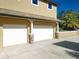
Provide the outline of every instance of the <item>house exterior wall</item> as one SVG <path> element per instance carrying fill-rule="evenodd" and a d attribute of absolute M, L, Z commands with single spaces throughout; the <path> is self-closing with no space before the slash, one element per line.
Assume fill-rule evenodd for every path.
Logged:
<path fill-rule="evenodd" d="M 0 8 L 11 10 L 16 11 L 23 12 L 27 14 L 29 13 L 30 14 L 38 15 L 39 16 L 52 17 L 53 19 L 51 20 L 55 19 L 56 21 L 57 13 L 57 7 L 54 5 L 52 5 L 52 9 L 50 11 L 48 8 L 48 4 L 44 2 L 40 1 L 39 2 L 39 6 L 36 6 L 32 5 L 31 0 L 10 0 L 4 1 L 6 0 L 0 0 Z M 3 41 L 4 37 L 3 39 L 4 36 L 3 35 L 4 25 L 8 24 L 9 25 L 25 25 L 27 28 L 27 40 L 28 42 L 32 40 L 30 40 L 31 36 L 32 35 L 28 35 L 33 33 L 32 32 L 36 25 L 38 29 L 39 28 L 40 30 L 40 26 L 43 27 L 44 31 L 45 30 L 49 28 L 50 30 L 49 31 L 51 34 L 51 31 L 53 35 L 49 34 L 51 35 L 52 39 L 55 35 L 56 22 L 54 21 L 48 21 L 51 19 L 47 20 L 43 20 L 42 18 L 40 22 L 39 19 L 31 19 L 31 20 L 28 18 L 22 19 L 24 18 L 16 18 L 12 17 L 8 16 L 10 17 L 4 16 L 0 16 L 0 25 L 1 23 L 0 28 L 0 47 L 3 47 Z M 36 32 L 37 28 L 35 31 L 35 35 L 37 31 Z M 29 22 L 32 21 L 33 21 L 33 23 Z"/>
<path fill-rule="evenodd" d="M 12 24 L 17 25 L 26 25 L 28 29 L 29 25 L 30 27 L 29 20 L 27 19 L 23 19 L 17 18 L 5 17 L 0 17 L 0 24 L 3 24 L 0 26 L 0 47 L 3 47 L 3 26 L 2 25 L 9 24 L 10 25 L 14 25 Z M 48 26 L 47 30 L 51 25 L 52 32 L 52 36 L 51 36 L 53 40 L 54 35 L 53 37 L 54 33 L 54 29 L 53 31 L 54 27 L 57 27 L 55 25 L 56 23 L 52 21 L 46 21 L 42 20 L 44 21 L 33 21 L 33 26 L 38 26 L 39 30 L 40 28 L 40 26 L 45 26 L 42 28 L 46 29 L 47 25 Z M 27 34 L 28 36 L 29 34 L 30 29 L 27 30 Z M 29 37 L 27 36 L 27 42 L 29 39 Z M 36 20 L 38 20 L 37 18 Z M 34 30 L 34 27 L 33 28 Z M 49 30 L 49 32 L 50 32 L 50 31 Z M 34 33 L 33 34 L 34 36 Z M 33 37 L 33 39 L 34 39 L 34 38 Z"/>
<path fill-rule="evenodd" d="M 39 1 L 39 6 L 36 6 L 32 5 L 31 0 L 10 0 L 4 1 L 6 0 L 0 0 L 0 8 L 3 8 L 17 11 L 21 11 L 22 12 L 34 14 L 43 16 L 52 17 L 56 18 L 57 16 L 57 7 L 53 5 L 51 10 L 48 10 L 47 5 L 48 4 L 41 1 Z"/>
<path fill-rule="evenodd" d="M 0 24 L 10 24 L 23 25 L 29 25 L 29 21 L 26 19 L 15 18 L 7 17 L 0 17 Z"/>

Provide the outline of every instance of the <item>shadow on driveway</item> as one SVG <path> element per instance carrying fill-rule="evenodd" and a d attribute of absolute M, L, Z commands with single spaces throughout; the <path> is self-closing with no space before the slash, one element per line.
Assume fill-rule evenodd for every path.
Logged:
<path fill-rule="evenodd" d="M 79 51 L 79 43 L 68 41 L 63 41 L 59 42 L 53 44 L 59 46 L 69 49 L 76 51 Z"/>
<path fill-rule="evenodd" d="M 79 59 L 79 43 L 68 41 L 63 41 L 59 42 L 53 44 L 55 45 L 69 49 L 73 50 L 74 51 L 69 51 L 65 50 L 66 53 L 71 56 L 75 58 L 75 59 Z"/>
<path fill-rule="evenodd" d="M 68 51 L 66 51 L 67 54 L 71 56 L 77 58 L 75 59 L 79 59 L 79 52 L 75 51 L 74 52 Z"/>

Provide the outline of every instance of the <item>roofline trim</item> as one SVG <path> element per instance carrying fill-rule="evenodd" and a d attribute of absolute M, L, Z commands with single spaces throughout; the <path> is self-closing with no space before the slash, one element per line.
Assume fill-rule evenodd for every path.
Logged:
<path fill-rule="evenodd" d="M 41 1 L 52 4 L 52 5 L 57 6 L 58 6 L 56 3 L 52 2 L 49 0 L 39 0 Z"/>
<path fill-rule="evenodd" d="M 8 10 L 9 9 L 0 8 L 0 15 L 8 16 L 17 17 L 24 18 L 35 19 L 39 19 L 48 20 L 57 21 L 57 19 L 53 17 L 50 17 L 38 15 L 26 13 L 18 11 Z"/>

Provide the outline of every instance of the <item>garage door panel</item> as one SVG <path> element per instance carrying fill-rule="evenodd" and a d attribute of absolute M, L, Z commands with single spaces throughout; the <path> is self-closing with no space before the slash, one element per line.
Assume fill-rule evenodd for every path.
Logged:
<path fill-rule="evenodd" d="M 19 44 L 28 42 L 27 41 L 27 30 L 25 25 L 4 25 L 3 34 L 3 46 L 9 46 Z"/>
<path fill-rule="evenodd" d="M 38 41 L 42 40 L 51 39 L 53 38 L 53 30 L 52 26 L 34 26 L 33 32 L 34 34 L 34 41 Z"/>

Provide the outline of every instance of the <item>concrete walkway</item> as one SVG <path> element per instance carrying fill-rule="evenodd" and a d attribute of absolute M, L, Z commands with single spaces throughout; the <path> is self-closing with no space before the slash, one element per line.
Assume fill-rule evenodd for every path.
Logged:
<path fill-rule="evenodd" d="M 31 44 L 22 44 L 9 47 L 8 47 L 1 49 L 0 50 L 0 59 L 79 59 L 79 36 L 75 36 L 77 37 L 71 37 L 63 39 L 59 39 L 47 40 L 36 42 L 35 43 L 30 45 Z"/>

